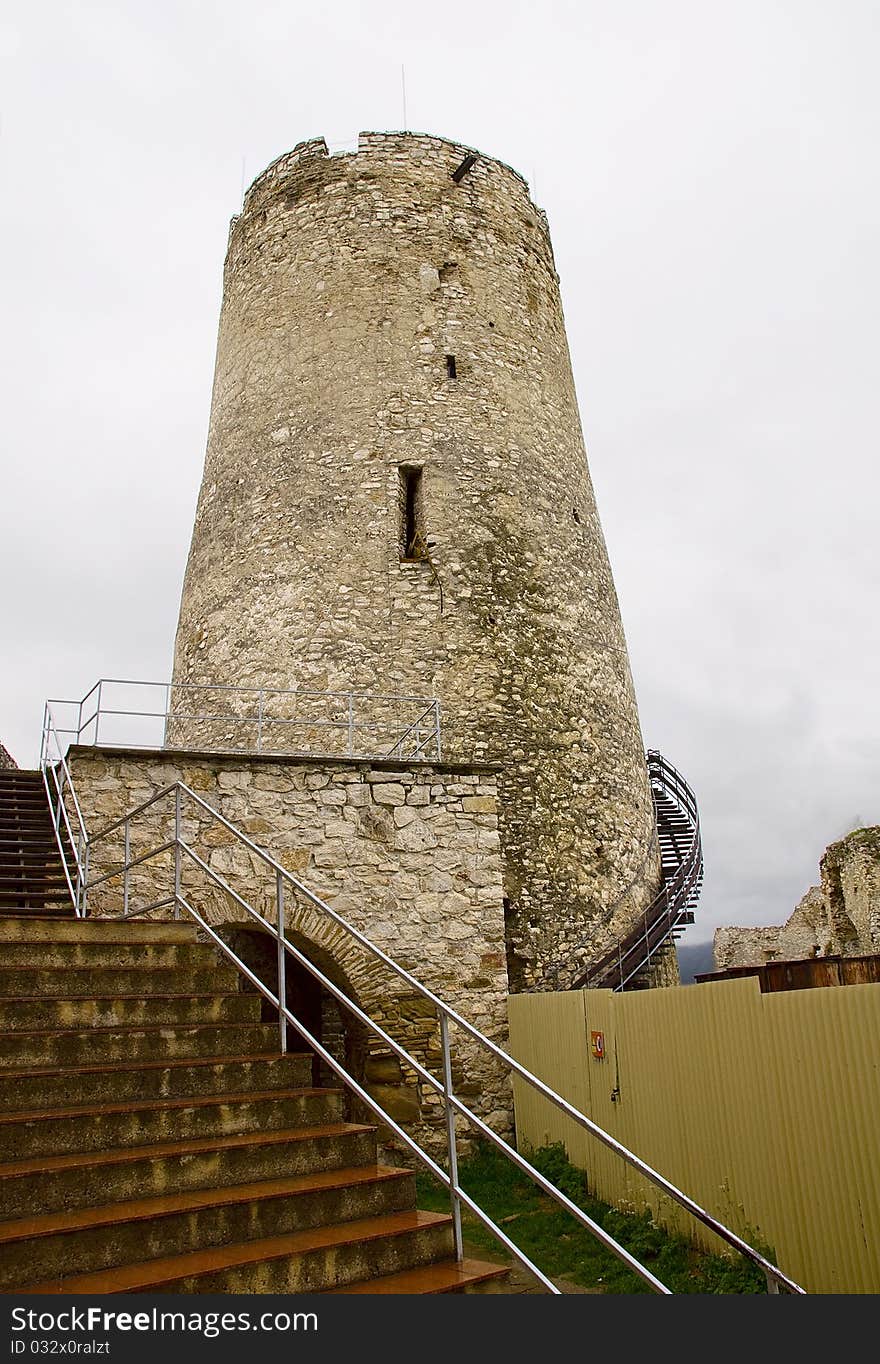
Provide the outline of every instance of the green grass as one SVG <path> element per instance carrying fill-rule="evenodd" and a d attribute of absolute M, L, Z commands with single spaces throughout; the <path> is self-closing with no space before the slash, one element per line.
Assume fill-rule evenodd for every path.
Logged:
<path fill-rule="evenodd" d="M 483 1208 L 521 1250 L 550 1278 L 567 1278 L 582 1287 L 620 1295 L 653 1291 L 580 1224 L 513 1167 L 496 1148 L 486 1143 L 478 1146 L 474 1154 L 459 1164 L 461 1187 Z M 560 1143 L 527 1154 L 534 1166 L 675 1293 L 722 1294 L 751 1294 L 767 1292 L 763 1274 L 740 1256 L 734 1259 L 706 1254 L 654 1224 L 650 1214 L 625 1214 L 590 1196 L 585 1175 L 570 1164 Z M 466 1209 L 463 1228 L 469 1246 L 499 1258 L 508 1258 L 504 1249 Z M 448 1210 L 448 1192 L 430 1175 L 417 1175 L 420 1208 Z M 766 1246 L 755 1246 L 770 1260 L 773 1256 Z"/>

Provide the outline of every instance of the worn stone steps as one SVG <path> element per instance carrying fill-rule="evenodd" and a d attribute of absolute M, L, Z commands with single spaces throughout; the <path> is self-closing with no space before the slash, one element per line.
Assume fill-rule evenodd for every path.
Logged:
<path fill-rule="evenodd" d="M 60 1281 L 44 1280 L 23 1285 L 21 1291 L 32 1293 L 117 1293 L 148 1292 L 198 1293 L 311 1293 L 434 1262 L 452 1254 L 451 1217 L 413 1210 L 385 1215 L 141 1262 L 97 1273 L 70 1276 Z"/>
<path fill-rule="evenodd" d="M 89 1207 L 100 1201 L 125 1201 L 136 1191 L 143 1197 L 206 1188 L 222 1188 L 249 1180 L 274 1179 L 375 1162 L 375 1130 L 372 1126 L 339 1122 L 310 1126 L 217 1136 L 50 1157 L 35 1157 L 0 1164 L 0 1219 L 27 1217 L 36 1207 L 43 1211 Z"/>
<path fill-rule="evenodd" d="M 0 1290 L 36 1277 L 43 1279 L 113 1269 L 144 1260 L 218 1248 L 408 1210 L 415 1201 L 414 1179 L 411 1171 L 373 1164 L 322 1172 L 130 1200 L 0 1223 Z"/>
<path fill-rule="evenodd" d="M 58 998 L 40 997 L 23 997 L 0 999 L 0 1031 L 20 1030 L 27 1031 L 62 1029 L 76 1030 L 91 1027 L 177 1026 L 195 1023 L 257 1023 L 260 1017 L 261 1003 L 258 994 L 228 993 L 153 995 L 146 997 L 136 995 L 78 996 Z"/>
<path fill-rule="evenodd" d="M 342 1115 L 342 1094 L 338 1090 L 297 1089 L 250 1092 L 95 1105 L 76 1108 L 15 1111 L 0 1114 L 0 1161 L 10 1161 L 24 1149 L 34 1156 L 93 1151 L 208 1135 L 224 1135 L 338 1121 Z"/>
<path fill-rule="evenodd" d="M 109 934 L 116 939 L 134 945 L 145 942 L 194 944 L 196 940 L 196 925 L 183 922 L 136 920 L 75 919 L 71 913 L 66 915 L 55 914 L 38 916 L 8 917 L 0 921 L 0 943 L 19 941 L 37 942 L 72 942 L 85 943 L 102 941 Z"/>
<path fill-rule="evenodd" d="M 280 1055 L 277 1025 L 261 1022 L 262 1002 L 216 949 L 199 941 L 194 926 L 183 922 L 75 919 L 70 911 L 50 913 L 38 905 L 50 892 L 51 874 L 36 860 L 20 873 L 31 914 L 6 913 L 1 898 L 20 871 L 0 877 L 0 1292 L 302 1292 L 340 1290 L 380 1275 L 389 1293 L 400 1274 L 401 1291 L 475 1291 L 497 1271 L 450 1272 L 451 1219 L 416 1211 L 412 1172 L 378 1165 L 375 1127 L 343 1121 L 343 1091 L 311 1087 L 312 1054 Z M 412 1274 L 446 1261 L 444 1273 L 420 1281 Z"/>
<path fill-rule="evenodd" d="M 324 1290 L 324 1295 L 347 1294 L 461 1294 L 494 1293 L 505 1290 L 509 1269 L 505 1266 L 465 1258 L 460 1262 L 448 1260 L 335 1288 Z"/>
<path fill-rule="evenodd" d="M 312 1054 L 293 1054 L 282 1056 L 277 1053 L 262 1056 L 258 1054 L 178 1058 L 134 1063 L 128 1061 L 78 1067 L 38 1067 L 27 1069 L 0 1069 L 0 1112 L 34 1108 L 62 1108 L 132 1100 L 200 1096 L 235 1091 L 308 1087 L 311 1082 Z"/>
<path fill-rule="evenodd" d="M 179 969 L 194 973 L 206 968 L 235 970 L 222 961 L 215 948 L 194 942 L 168 942 L 138 941 L 135 948 L 129 939 L 117 937 L 109 928 L 102 937 L 86 941 L 40 941 L 36 960 L 34 942 L 30 940 L 2 941 L 0 961 L 4 970 L 35 966 L 37 959 L 41 970 L 57 969 L 74 970 L 81 968 L 88 970 L 117 969 L 133 961 L 134 968 L 141 970 Z"/>
<path fill-rule="evenodd" d="M 146 967 L 141 965 L 72 967 L 16 966 L 0 965 L 0 1000 L 30 996 L 52 998 L 88 997 L 90 989 L 97 998 L 115 997 L 176 996 L 187 994 L 203 996 L 220 992 L 227 994 L 241 993 L 239 986 L 241 978 L 232 966 L 215 961 L 205 961 L 195 968 L 187 966 Z"/>
<path fill-rule="evenodd" d="M 244 1053 L 251 1051 L 263 1053 L 277 1044 L 278 1030 L 275 1025 L 259 1023 L 213 1023 L 207 1022 L 170 1027 L 114 1026 L 89 1028 L 20 1030 L 0 1032 L 0 1071 L 6 1068 L 80 1066 L 102 1062 L 123 1061 L 127 1056 L 134 1062 L 156 1059 Z"/>

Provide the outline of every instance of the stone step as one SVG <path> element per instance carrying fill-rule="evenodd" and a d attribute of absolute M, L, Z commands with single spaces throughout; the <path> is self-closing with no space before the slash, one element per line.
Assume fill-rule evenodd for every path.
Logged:
<path fill-rule="evenodd" d="M 509 1271 L 507 1266 L 465 1258 L 461 1262 L 446 1260 L 419 1268 L 345 1285 L 344 1287 L 324 1290 L 325 1295 L 358 1294 L 462 1294 L 504 1292 Z"/>
<path fill-rule="evenodd" d="M 223 962 L 215 955 L 213 961 L 207 959 L 195 969 L 189 966 L 145 966 L 128 962 L 120 966 L 44 967 L 41 956 L 32 966 L 7 968 L 4 953 L 4 964 L 0 969 L 0 1000 L 30 997 L 54 998 L 87 997 L 92 994 L 99 998 L 113 997 L 205 995 L 215 992 L 226 994 L 242 993 L 238 987 L 241 978 L 235 968 Z"/>
<path fill-rule="evenodd" d="M 122 1103 L 112 1103 L 71 1108 L 16 1110 L 0 1114 L 0 1162 L 9 1162 L 24 1150 L 32 1157 L 109 1150 L 113 1148 L 215 1135 L 219 1136 L 340 1121 L 344 1099 L 341 1091 L 303 1087 L 295 1089 L 247 1092 Z"/>
<path fill-rule="evenodd" d="M 20 997 L 0 1000 L 0 1032 L 61 1029 L 80 1030 L 91 1027 L 186 1025 L 192 1023 L 259 1022 L 262 1002 L 258 995 L 235 992 L 224 994 L 131 996 L 75 997 L 58 998 Z"/>
<path fill-rule="evenodd" d="M 196 941 L 196 925 L 183 922 L 138 920 L 100 919 L 93 918 L 77 919 L 71 916 L 48 915 L 40 917 L 6 917 L 0 925 L 0 943 L 15 941 L 42 942 L 93 942 L 112 932 L 113 937 L 133 942 L 192 943 Z"/>
<path fill-rule="evenodd" d="M 82 1294 L 156 1292 L 193 1293 L 312 1293 L 427 1264 L 451 1255 L 451 1218 L 437 1213 L 407 1211 L 147 1261 L 115 1269 L 22 1285 L 20 1292 Z"/>
<path fill-rule="evenodd" d="M 7 1292 L 35 1279 L 60 1278 L 102 1270 L 117 1270 L 127 1264 L 252 1241 L 411 1210 L 416 1200 L 412 1171 L 372 1165 L 181 1193 L 144 1198 L 0 1223 L 0 1289 Z"/>
<path fill-rule="evenodd" d="M 62 968 L 66 970 L 138 967 L 145 970 L 172 968 L 184 969 L 193 973 L 223 961 L 219 952 L 213 947 L 189 941 L 183 943 L 143 941 L 133 942 L 131 938 L 119 938 L 108 929 L 106 934 L 88 941 L 44 941 L 35 947 L 34 943 L 25 940 L 4 942 L 0 948 L 0 958 L 5 969 L 39 966 L 42 970 Z M 234 967 L 229 967 L 237 978 L 238 974 Z"/>
<path fill-rule="evenodd" d="M 376 1162 L 376 1131 L 373 1126 L 336 1122 L 224 1136 L 203 1137 L 51 1157 L 31 1157 L 0 1165 L 0 1218 L 11 1219 L 31 1215 L 36 1208 L 42 1212 L 92 1207 L 98 1198 L 109 1201 L 169 1194 L 208 1187 L 223 1188 L 249 1181 L 287 1177 Z"/>
<path fill-rule="evenodd" d="M 35 1108 L 74 1107 L 139 1099 L 154 1099 L 218 1094 L 224 1092 L 309 1087 L 312 1075 L 312 1055 L 299 1053 L 283 1056 L 277 1052 L 265 1055 L 237 1055 L 134 1063 L 130 1061 L 108 1065 L 58 1068 L 0 1069 L 0 1112 Z"/>
<path fill-rule="evenodd" d="M 276 1025 L 259 1023 L 235 1023 L 221 1024 L 204 1023 L 163 1027 L 97 1027 L 77 1029 L 12 1030 L 0 1033 L 0 1073 L 7 1068 L 82 1066 L 129 1059 L 133 1062 L 229 1054 L 263 1053 L 277 1048 L 279 1035 Z"/>

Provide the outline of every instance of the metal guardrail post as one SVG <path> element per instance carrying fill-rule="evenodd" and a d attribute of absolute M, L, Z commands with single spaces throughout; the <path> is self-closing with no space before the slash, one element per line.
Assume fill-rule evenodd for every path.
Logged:
<path fill-rule="evenodd" d="M 124 860 L 123 883 L 123 893 L 124 913 L 127 918 L 129 907 L 129 873 L 130 851 L 130 824 L 127 818 L 124 827 Z"/>
<path fill-rule="evenodd" d="M 98 746 L 99 740 L 99 731 L 101 712 L 103 678 L 98 682 L 98 689 L 97 702 L 95 716 L 95 746 Z"/>
<path fill-rule="evenodd" d="M 180 915 L 181 883 L 181 803 L 182 793 L 179 783 L 175 790 L 175 820 L 174 849 L 174 919 L 179 921 Z"/>
<path fill-rule="evenodd" d="M 87 846 L 84 848 L 84 841 L 82 832 L 80 832 L 77 847 L 77 870 L 75 894 L 75 914 L 77 918 L 85 917 L 83 875 L 84 877 L 84 860 L 87 855 Z"/>
<path fill-rule="evenodd" d="M 257 737 L 257 753 L 261 752 L 263 719 L 264 717 L 264 690 L 260 688 L 258 699 L 258 714 Z"/>
<path fill-rule="evenodd" d="M 447 1015 L 441 1011 L 440 1016 L 443 1086 L 447 1140 L 451 1203 L 455 1252 L 457 1261 L 461 1262 L 464 1257 L 458 1175 L 455 1121 L 455 1112 L 452 1102 L 453 1092 L 450 1050 Z"/>
<path fill-rule="evenodd" d="M 283 875 L 279 870 L 276 874 L 276 900 L 277 914 L 276 919 L 277 935 L 277 992 L 279 1003 L 279 1028 L 281 1053 L 286 1054 L 288 1049 L 287 1038 L 287 1019 L 284 1007 L 286 1003 L 286 951 L 284 946 L 285 928 L 285 899 Z"/>
<path fill-rule="evenodd" d="M 90 845 L 87 840 L 82 858 L 82 864 L 83 868 L 82 879 L 83 880 L 81 906 L 82 910 L 81 917 L 83 918 L 87 917 L 88 909 L 89 874 L 90 858 Z"/>
<path fill-rule="evenodd" d="M 354 753 L 354 697 L 352 692 L 348 693 L 348 741 L 347 756 L 352 757 Z"/>

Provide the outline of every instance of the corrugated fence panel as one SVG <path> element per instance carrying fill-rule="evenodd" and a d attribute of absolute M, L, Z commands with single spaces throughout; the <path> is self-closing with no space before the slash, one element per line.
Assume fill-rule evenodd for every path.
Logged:
<path fill-rule="evenodd" d="M 818 1292 L 880 1292 L 880 1199 L 878 1195 L 878 1130 L 880 1126 L 880 996 L 876 985 L 856 985 L 839 988 L 763 996 L 768 1028 L 769 1054 L 780 1099 L 780 1173 L 787 1197 L 779 1253 L 784 1253 Z"/>
<path fill-rule="evenodd" d="M 590 1116 L 589 1080 L 584 1063 L 584 1005 L 581 991 L 544 995 L 545 1007 L 538 1010 L 531 1007 L 533 995 L 509 996 L 508 1007 L 512 1053 L 521 1063 L 581 1111 Z M 564 1140 L 571 1161 L 584 1166 L 585 1148 L 577 1128 L 574 1135 L 568 1130 L 574 1126 L 558 1109 L 540 1096 L 532 1086 L 514 1076 L 513 1087 L 519 1146 L 538 1147 Z"/>
<path fill-rule="evenodd" d="M 880 1172 L 876 1135 L 880 1127 L 880 987 L 872 984 L 761 995 L 755 978 L 742 978 L 689 987 L 611 995 L 607 990 L 514 996 L 510 1001 L 512 1053 L 610 1133 L 740 1235 L 774 1247 L 781 1267 L 811 1292 L 880 1292 Z M 659 1221 L 717 1251 L 721 1244 L 604 1146 L 515 1085 L 517 1130 L 520 1141 L 536 1146 L 562 1139 L 572 1160 L 588 1172 L 592 1189 L 600 1196 L 623 1207 L 650 1207 Z M 592 1032 L 603 1034 L 604 1059 L 591 1054 Z"/>

